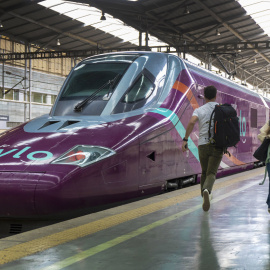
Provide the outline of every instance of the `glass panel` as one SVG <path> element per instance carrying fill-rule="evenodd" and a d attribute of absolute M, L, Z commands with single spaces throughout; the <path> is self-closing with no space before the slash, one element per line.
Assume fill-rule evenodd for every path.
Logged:
<path fill-rule="evenodd" d="M 120 113 L 127 112 L 141 108 L 150 103 L 155 98 L 154 91 L 156 94 L 155 86 L 152 82 L 146 75 L 142 74 L 135 82 L 131 88 L 122 98 L 115 108 L 112 113 L 115 114 Z M 160 84 L 163 85 L 163 83 Z"/>
<path fill-rule="evenodd" d="M 47 102 L 47 95 L 45 94 L 43 94 L 42 99 L 42 103 L 46 104 Z"/>
<path fill-rule="evenodd" d="M 41 93 L 37 93 L 33 92 L 32 95 L 32 100 L 33 102 L 42 103 L 42 94 Z"/>
<path fill-rule="evenodd" d="M 82 64 L 76 68 L 74 70 L 71 76 L 62 93 L 61 100 L 78 98 L 87 97 L 95 93 L 95 92 L 102 87 L 104 89 L 94 95 L 98 98 L 102 97 L 108 92 L 110 87 L 109 81 L 115 79 L 119 74 L 119 79 L 124 73 L 130 64 L 131 63 L 118 63 L 104 62 L 102 63 L 92 63 Z M 118 84 L 114 84 L 114 88 L 115 86 Z"/>
<path fill-rule="evenodd" d="M 51 98 L 51 104 L 54 104 L 57 96 L 56 95 L 52 95 Z"/>
<path fill-rule="evenodd" d="M 14 93 L 14 100 L 19 100 L 19 90 L 15 90 Z"/>
<path fill-rule="evenodd" d="M 132 63 L 136 58 L 140 56 L 139 54 L 109 54 L 107 55 L 98 55 L 94 57 L 92 57 L 85 63 L 94 63 L 108 61 L 115 61 L 113 62 L 120 61 Z M 120 64 L 119 62 L 118 64 Z"/>
<path fill-rule="evenodd" d="M 5 99 L 9 100 L 13 100 L 13 90 L 11 90 L 6 94 L 5 95 Z M 6 89 L 6 91 L 7 91 L 7 90 Z"/>
<path fill-rule="evenodd" d="M 142 75 L 137 81 L 127 94 L 125 94 L 122 100 L 122 102 L 127 103 L 132 103 L 146 99 L 151 95 L 154 89 L 154 86 L 152 82 L 144 75 Z"/>

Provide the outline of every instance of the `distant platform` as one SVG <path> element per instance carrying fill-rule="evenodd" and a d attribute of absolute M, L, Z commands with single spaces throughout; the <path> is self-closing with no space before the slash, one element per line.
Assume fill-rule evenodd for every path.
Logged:
<path fill-rule="evenodd" d="M 265 167 L 259 168 L 219 179 L 215 183 L 211 205 L 209 212 L 203 212 L 199 185 L 189 187 L 81 217 L 5 238 L 0 240 L 0 270 L 7 270 L 37 269 L 48 270 L 65 269 L 122 270 L 188 270 L 205 269 L 209 270 L 226 269 L 270 269 L 270 215 L 267 210 L 266 200 L 268 193 L 268 178 L 263 186 L 258 184 L 264 177 Z"/>

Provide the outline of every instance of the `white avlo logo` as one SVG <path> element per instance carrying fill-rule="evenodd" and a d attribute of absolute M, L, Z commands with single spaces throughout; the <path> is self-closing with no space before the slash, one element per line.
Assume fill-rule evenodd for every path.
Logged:
<path fill-rule="evenodd" d="M 51 152 L 45 151 L 39 151 L 29 152 L 29 149 L 32 147 L 26 147 L 21 150 L 17 149 L 8 150 L 4 149 L 0 149 L 0 158 L 5 156 L 13 154 L 13 158 L 18 159 L 16 158 L 20 158 L 24 155 L 27 155 L 27 158 L 30 160 L 45 160 L 49 159 L 53 157 L 53 155 Z M 42 154 L 43 157 L 35 157 L 35 155 L 39 155 Z M 3 144 L 1 147 L 5 147 Z"/>

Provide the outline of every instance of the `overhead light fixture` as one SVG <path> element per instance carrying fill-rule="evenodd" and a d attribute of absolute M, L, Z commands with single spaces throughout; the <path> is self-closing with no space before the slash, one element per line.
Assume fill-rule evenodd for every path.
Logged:
<path fill-rule="evenodd" d="M 3 28 L 4 27 L 2 23 L 2 20 L 0 20 L 0 28 Z"/>
<path fill-rule="evenodd" d="M 256 57 L 254 60 L 254 64 L 258 63 L 257 62 Z"/>
<path fill-rule="evenodd" d="M 57 46 L 60 46 L 61 44 L 59 39 L 57 39 Z"/>
<path fill-rule="evenodd" d="M 185 15 L 190 14 L 190 12 L 188 8 L 188 6 L 186 6 L 184 12 Z"/>
<path fill-rule="evenodd" d="M 216 30 L 216 34 L 217 36 L 221 35 L 218 28 Z"/>
<path fill-rule="evenodd" d="M 266 72 L 269 72 L 269 67 L 267 67 L 266 70 Z"/>
<path fill-rule="evenodd" d="M 102 11 L 102 15 L 100 19 L 101 20 L 103 21 L 106 20 L 105 13 L 106 12 Z"/>

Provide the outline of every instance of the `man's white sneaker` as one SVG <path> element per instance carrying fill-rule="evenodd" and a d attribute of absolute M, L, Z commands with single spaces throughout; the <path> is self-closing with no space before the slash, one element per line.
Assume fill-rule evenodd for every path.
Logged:
<path fill-rule="evenodd" d="M 203 203 L 202 207 L 204 211 L 208 211 L 210 208 L 210 197 L 209 193 L 207 189 L 206 188 L 203 192 Z"/>

